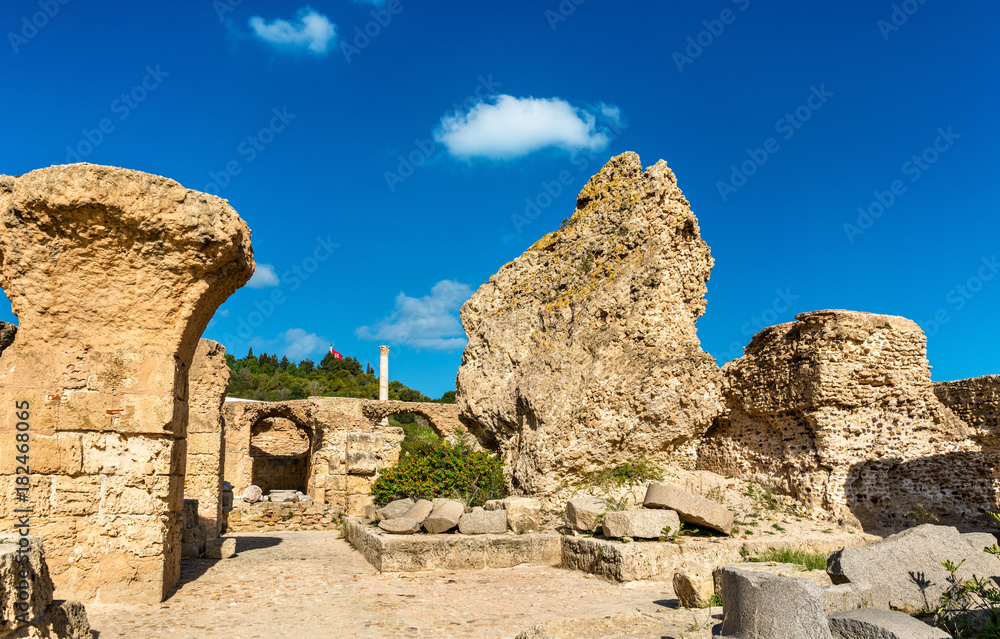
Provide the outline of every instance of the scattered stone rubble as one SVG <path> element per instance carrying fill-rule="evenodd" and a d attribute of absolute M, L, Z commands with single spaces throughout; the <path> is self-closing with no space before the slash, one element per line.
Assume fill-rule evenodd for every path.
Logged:
<path fill-rule="evenodd" d="M 0 535 L 0 639 L 92 639 L 84 604 L 74 601 L 53 600 L 54 587 L 44 555 L 42 540 L 36 536 L 13 535 Z"/>
<path fill-rule="evenodd" d="M 460 315 L 469 340 L 457 378 L 457 397 L 462 417 L 483 427 L 482 439 L 498 448 L 508 465 L 514 488 L 534 497 L 551 496 L 565 479 L 574 480 L 600 467 L 615 465 L 645 455 L 664 465 L 679 446 L 705 432 L 721 409 L 721 376 L 713 358 L 701 349 L 694 322 L 704 313 L 706 284 L 713 264 L 707 244 L 700 238 L 698 223 L 667 164 L 661 161 L 643 171 L 638 155 L 628 152 L 610 160 L 579 193 L 576 210 L 566 226 L 543 237 L 522 255 L 502 268 L 463 305 Z"/>
<path fill-rule="evenodd" d="M 483 507 L 467 508 L 463 502 L 451 499 L 437 498 L 432 501 L 405 499 L 396 500 L 380 508 L 368 507 L 365 514 L 377 522 L 379 528 L 388 533 L 398 535 L 411 535 L 423 531 L 432 534 L 440 534 L 455 531 L 465 535 L 503 534 L 509 531 L 517 535 L 521 535 L 539 531 L 541 527 L 542 507 L 538 500 L 520 497 L 509 497 L 502 500 L 491 500 Z"/>
<path fill-rule="evenodd" d="M 720 636 L 744 639 L 767 639 L 775 637 L 945 639 L 951 636 L 910 615 L 926 615 L 939 609 L 941 595 L 952 585 L 941 562 L 948 560 L 959 566 L 957 577 L 962 583 L 975 576 L 994 586 L 1000 585 L 1000 559 L 980 548 L 985 540 L 982 535 L 963 535 L 954 527 L 923 524 L 862 547 L 844 548 L 830 556 L 825 576 L 816 571 L 796 574 L 791 565 L 745 564 L 721 567 L 715 572 L 716 590 L 720 594 L 724 613 Z M 852 596 L 844 596 L 852 586 L 856 589 Z"/>

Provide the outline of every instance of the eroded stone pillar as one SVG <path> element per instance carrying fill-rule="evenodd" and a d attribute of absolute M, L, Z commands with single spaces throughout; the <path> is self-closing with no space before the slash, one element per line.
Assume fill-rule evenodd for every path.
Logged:
<path fill-rule="evenodd" d="M 20 322 L 14 342 L 0 354 L 0 529 L 12 529 L 14 508 L 30 507 L 32 532 L 42 538 L 58 597 L 107 602 L 159 602 L 178 580 L 188 404 L 188 372 L 201 334 L 217 307 L 253 274 L 249 228 L 224 199 L 186 189 L 173 180 L 136 171 L 77 163 L 37 170 L 19 177 L 0 176 L 0 281 Z M 29 475 L 19 472 L 15 451 L 27 432 Z"/>
<path fill-rule="evenodd" d="M 207 538 L 217 538 L 221 534 L 222 514 L 222 494 L 224 450 L 222 411 L 230 376 L 230 372 L 225 359 L 225 347 L 211 340 L 200 339 L 189 375 L 189 410 L 187 444 L 187 459 L 184 494 L 185 498 L 198 500 L 198 524 L 205 526 Z"/>
<path fill-rule="evenodd" d="M 387 401 L 389 397 L 389 390 L 388 357 L 390 348 L 387 344 L 379 346 L 380 354 L 379 381 L 379 401 Z M 380 421 L 382 425 L 387 426 L 389 422 L 387 416 Z"/>

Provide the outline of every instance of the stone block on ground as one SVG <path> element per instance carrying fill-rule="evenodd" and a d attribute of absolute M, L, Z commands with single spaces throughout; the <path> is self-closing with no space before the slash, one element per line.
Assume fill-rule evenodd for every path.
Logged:
<path fill-rule="evenodd" d="M 822 588 L 822 601 L 825 612 L 830 615 L 845 611 L 863 608 L 889 609 L 889 597 L 884 588 L 877 588 L 866 582 L 829 585 Z"/>
<path fill-rule="evenodd" d="M 423 522 L 423 527 L 428 533 L 435 534 L 446 532 L 458 526 L 461 518 L 465 511 L 465 506 L 461 501 L 446 499 L 435 500 L 434 507 L 431 512 Z"/>
<path fill-rule="evenodd" d="M 236 552 L 236 538 L 217 538 L 215 539 L 210 539 L 206 541 L 205 556 L 211 559 L 225 559 L 233 557 Z"/>
<path fill-rule="evenodd" d="M 470 512 L 462 515 L 459 524 L 459 529 L 460 533 L 468 535 L 485 534 L 501 534 L 507 532 L 507 514 L 505 510 L 501 510 L 487 511 L 480 507 L 476 507 Z"/>
<path fill-rule="evenodd" d="M 807 579 L 814 582 L 821 588 L 829 587 L 833 583 L 829 575 L 823 570 L 806 571 L 802 565 L 791 563 L 761 562 L 746 562 L 716 567 L 713 572 L 713 578 L 716 592 L 721 594 L 721 576 L 723 568 L 732 567 L 747 571 L 754 571 L 766 573 L 774 576 Z"/>
<path fill-rule="evenodd" d="M 207 536 L 205 526 L 201 525 L 196 526 L 183 530 L 182 537 L 181 554 L 182 558 L 197 558 L 202 556 L 205 551 Z"/>
<path fill-rule="evenodd" d="M 1000 576 L 1000 559 L 971 544 L 956 528 L 929 524 L 923 524 L 864 547 L 844 548 L 832 554 L 828 560 L 827 570 L 835 583 L 854 582 L 866 582 L 888 593 L 890 607 L 911 614 L 935 611 L 941 594 L 949 587 L 948 574 L 941 563 L 949 560 L 957 564 L 964 561 L 957 573 L 960 580 L 970 580 L 973 575 L 996 582 Z"/>
<path fill-rule="evenodd" d="M 677 596 L 682 607 L 691 608 L 704 608 L 710 605 L 715 592 L 713 576 L 709 573 L 700 573 L 683 571 L 675 573 L 672 580 L 674 592 Z"/>
<path fill-rule="evenodd" d="M 613 538 L 630 537 L 634 538 L 653 539 L 675 535 L 680 531 L 680 521 L 676 512 L 669 510 L 661 510 L 647 509 L 628 511 L 612 511 L 605 513 L 602 523 L 602 530 L 605 537 Z"/>
<path fill-rule="evenodd" d="M 378 509 L 378 519 L 392 519 L 402 517 L 415 503 L 414 499 L 407 498 L 392 501 L 385 506 Z"/>
<path fill-rule="evenodd" d="M 724 567 L 720 575 L 723 609 L 722 636 L 733 639 L 832 639 L 826 616 L 822 606 L 820 588 L 814 582 L 807 579 L 780 577 L 763 572 L 733 567 Z"/>
<path fill-rule="evenodd" d="M 507 511 L 507 519 L 509 528 L 518 535 L 536 531 L 541 528 L 541 502 L 536 499 L 521 497 L 507 497 L 501 501 L 501 508 Z"/>
<path fill-rule="evenodd" d="M 953 639 L 949 633 L 926 624 L 904 613 L 897 611 L 866 608 L 838 613 L 829 617 L 829 626 L 834 639 Z"/>
<path fill-rule="evenodd" d="M 581 496 L 568 500 L 566 505 L 565 516 L 567 526 L 577 531 L 586 532 L 596 531 L 599 527 L 602 516 L 607 512 L 607 505 L 605 501 L 591 496 Z"/>
<path fill-rule="evenodd" d="M 962 533 L 963 538 L 975 547 L 980 548 L 987 548 L 997 544 L 997 537 L 991 533 L 985 532 L 971 532 L 969 533 Z"/>
<path fill-rule="evenodd" d="M 682 490 L 667 484 L 653 482 L 648 486 L 643 505 L 647 508 L 667 509 L 676 511 L 681 520 L 698 526 L 707 527 L 728 534 L 732 531 L 733 513 L 723 505 L 691 492 Z"/>
<path fill-rule="evenodd" d="M 416 501 L 402 516 L 402 517 L 414 520 L 421 524 L 430 514 L 433 509 L 433 502 L 423 499 Z"/>
<path fill-rule="evenodd" d="M 381 519 L 378 515 L 379 508 L 373 504 L 367 504 L 364 508 L 364 519 L 374 520 Z"/>
<path fill-rule="evenodd" d="M 420 531 L 422 523 L 407 517 L 397 517 L 399 518 L 386 519 L 379 522 L 378 527 L 388 533 L 392 534 L 407 535 L 414 534 Z"/>

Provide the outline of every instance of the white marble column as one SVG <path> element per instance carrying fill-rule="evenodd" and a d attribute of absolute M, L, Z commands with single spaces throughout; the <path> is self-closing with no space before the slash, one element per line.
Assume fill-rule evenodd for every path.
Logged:
<path fill-rule="evenodd" d="M 379 379 L 379 401 L 387 401 L 389 397 L 388 357 L 390 348 L 387 344 L 379 346 L 380 354 Z M 386 416 L 381 423 L 384 426 L 388 426 L 388 420 Z"/>

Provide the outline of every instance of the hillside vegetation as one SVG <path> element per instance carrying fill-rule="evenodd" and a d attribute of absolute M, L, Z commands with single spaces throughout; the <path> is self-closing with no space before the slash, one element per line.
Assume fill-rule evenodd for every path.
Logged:
<path fill-rule="evenodd" d="M 294 362 L 285 357 L 263 353 L 256 356 L 251 348 L 245 357 L 238 359 L 228 353 L 226 357 L 231 373 L 227 396 L 239 398 L 268 401 L 278 401 L 304 399 L 310 396 L 330 396 L 378 399 L 379 383 L 372 366 L 368 364 L 363 368 L 360 362 L 354 357 L 339 359 L 328 353 L 318 365 L 308 358 Z M 389 399 L 416 402 L 455 403 L 455 392 L 451 390 L 438 399 L 432 399 L 398 381 L 391 381 L 389 387 Z"/>

